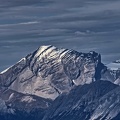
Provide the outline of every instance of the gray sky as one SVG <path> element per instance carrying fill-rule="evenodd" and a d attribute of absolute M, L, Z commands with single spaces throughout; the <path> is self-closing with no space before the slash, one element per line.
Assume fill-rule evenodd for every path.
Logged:
<path fill-rule="evenodd" d="M 33 51 L 42 45 L 50 45 L 48 44 L 54 45 L 58 47 L 62 47 L 72 49 L 83 52 L 87 52 L 91 50 L 94 50 L 102 54 L 102 59 L 105 64 L 120 58 L 120 0 L 0 0 L 0 71 L 1 71 L 13 64 L 14 64 L 23 57 L 29 53 Z"/>

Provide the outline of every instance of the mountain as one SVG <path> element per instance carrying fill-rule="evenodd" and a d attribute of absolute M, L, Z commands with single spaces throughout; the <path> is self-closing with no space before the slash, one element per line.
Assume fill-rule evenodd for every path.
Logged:
<path fill-rule="evenodd" d="M 37 96 L 25 94 L 19 93 L 15 91 L 9 89 L 5 91 L 1 94 L 0 99 L 1 97 L 0 102 L 1 102 L 0 107 L 0 120 L 22 120 L 20 119 L 24 120 L 28 119 L 33 120 L 38 119 L 42 119 L 47 109 L 52 103 L 52 101 L 47 99 L 41 98 Z"/>
<path fill-rule="evenodd" d="M 70 91 L 74 85 L 82 85 L 86 83 L 90 83 L 96 79 L 100 79 L 99 73 L 101 68 L 99 67 L 102 63 L 101 62 L 101 58 L 100 54 L 96 53 L 97 52 L 81 53 L 77 52 L 77 51 L 65 49 L 59 49 L 53 46 L 42 46 L 39 48 L 34 52 L 28 55 L 24 58 L 22 59 L 16 64 L 4 71 L 0 73 L 0 85 L 6 89 L 8 88 L 16 91 L 21 93 L 28 94 L 36 95 L 44 98 L 53 99 L 53 100 L 57 97 L 62 93 Z"/>
<path fill-rule="evenodd" d="M 114 61 L 111 63 L 107 65 L 107 69 L 105 70 L 103 74 L 100 75 L 102 76 L 101 79 L 103 80 L 107 80 L 119 85 L 120 85 L 120 60 L 115 60 L 117 61 Z"/>
<path fill-rule="evenodd" d="M 108 120 L 113 119 L 119 112 L 120 114 L 120 92 L 119 94 L 120 87 L 111 83 L 112 82 L 104 81 L 97 81 L 95 82 L 90 84 L 82 85 L 84 86 L 79 86 L 70 91 L 70 93 L 66 95 L 66 94 L 63 95 L 58 97 L 55 101 L 55 104 L 52 105 L 47 112 L 47 113 L 43 120 Z"/>
<path fill-rule="evenodd" d="M 119 87 L 119 68 L 115 71 L 109 67 L 104 65 L 101 61 L 101 55 L 93 51 L 86 53 L 78 52 L 74 50 L 59 48 L 49 45 L 47 46 L 42 46 L 32 53 L 29 54 L 14 65 L 5 70 L 0 73 L 0 119 L 5 120 L 27 120 L 25 119 L 34 120 L 80 120 L 78 119 L 91 120 L 99 119 L 101 120 L 106 119 L 106 120 L 115 118 L 118 119 L 120 115 L 119 107 L 119 91 L 118 93 Z M 112 113 L 110 107 L 108 106 L 112 106 Z M 117 61 L 116 64 L 120 64 Z M 113 73 L 115 72 L 115 76 Z"/>

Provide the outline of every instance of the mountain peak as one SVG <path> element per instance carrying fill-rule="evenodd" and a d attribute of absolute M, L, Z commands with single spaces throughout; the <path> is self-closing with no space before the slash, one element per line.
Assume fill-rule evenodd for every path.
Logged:
<path fill-rule="evenodd" d="M 102 65 L 101 60 L 101 55 L 93 51 L 91 51 L 87 53 L 78 52 L 74 50 L 65 49 L 56 47 L 51 45 L 45 45 L 47 46 L 42 46 L 40 47 L 34 52 L 28 55 L 24 58 L 22 59 L 14 65 L 0 74 L 0 84 L 4 87 L 9 88 L 18 92 L 31 94 L 39 96 L 45 98 L 54 99 L 61 94 L 65 92 L 69 92 L 74 86 L 82 85 L 87 83 L 88 84 L 92 82 L 96 79 L 100 79 L 100 73 L 102 68 L 98 70 L 98 66 Z"/>
<path fill-rule="evenodd" d="M 65 50 L 67 53 L 67 49 L 61 49 L 63 48 L 59 49 L 57 47 L 50 45 L 45 45 L 47 46 L 43 45 L 45 46 L 40 46 L 37 50 L 35 56 L 39 56 L 43 57 L 51 55 L 49 54 L 54 55 L 56 53 L 56 55 L 60 55 L 60 54 L 64 53 Z M 69 51 L 69 50 L 68 49 L 68 51 Z M 54 56 L 54 57 L 55 57 L 56 56 Z"/>

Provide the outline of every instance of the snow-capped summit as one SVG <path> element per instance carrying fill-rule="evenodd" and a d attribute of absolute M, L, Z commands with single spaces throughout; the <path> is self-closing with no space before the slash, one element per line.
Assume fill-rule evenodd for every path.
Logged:
<path fill-rule="evenodd" d="M 120 70 L 120 61 L 117 60 L 113 62 L 108 64 L 108 66 L 107 64 L 108 69 L 113 70 Z"/>
<path fill-rule="evenodd" d="M 119 85 L 120 85 L 120 60 L 115 60 L 117 61 L 114 61 L 106 65 L 106 69 L 107 68 L 105 72 L 104 73 L 103 75 L 102 73 L 102 78 L 103 80 L 107 80 Z"/>

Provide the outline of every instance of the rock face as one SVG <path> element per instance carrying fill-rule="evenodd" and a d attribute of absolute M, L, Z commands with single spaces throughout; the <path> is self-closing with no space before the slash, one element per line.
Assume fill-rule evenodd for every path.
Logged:
<path fill-rule="evenodd" d="M 47 99 L 42 98 L 37 96 L 25 94 L 19 93 L 15 91 L 9 89 L 0 94 L 1 95 L 0 98 L 1 98 L 0 101 L 0 120 L 22 120 L 20 119 L 24 120 L 29 119 L 31 120 L 42 119 L 45 113 L 48 108 L 52 103 L 52 101 Z"/>
<path fill-rule="evenodd" d="M 43 120 L 111 120 L 120 113 L 120 95 L 119 91 L 120 87 L 111 83 L 107 81 L 96 81 L 96 82 L 89 84 L 81 86 L 76 87 L 76 88 L 71 90 L 69 94 L 60 96 L 53 102 L 56 103 L 52 105 L 47 112 L 48 113 L 44 116 Z"/>
<path fill-rule="evenodd" d="M 120 88 L 118 85 L 120 85 L 120 76 L 119 61 L 112 63 L 118 67 L 114 69 L 110 65 L 106 66 L 101 62 L 101 55 L 93 51 L 87 53 L 83 53 L 72 50 L 64 49 L 60 49 L 50 45 L 48 46 L 42 46 L 32 53 L 23 58 L 18 62 L 14 65 L 0 73 L 0 120 L 24 120 L 28 119 L 33 120 L 120 120 L 120 96 L 119 92 Z"/>
<path fill-rule="evenodd" d="M 119 85 L 120 85 L 120 60 L 117 60 L 107 65 L 107 69 L 104 71 L 105 72 L 101 74 L 101 79 L 103 80 L 107 80 Z"/>
<path fill-rule="evenodd" d="M 53 100 L 61 94 L 65 92 L 69 92 L 73 87 L 75 84 L 76 86 L 90 83 L 96 80 L 100 79 L 100 75 L 101 67 L 100 70 L 98 66 L 102 65 L 101 61 L 101 57 L 100 54 L 96 53 L 96 52 L 82 53 L 77 52 L 77 51 L 65 49 L 59 49 L 53 46 L 41 46 L 41 47 L 36 50 L 36 51 L 22 59 L 15 65 L 4 71 L 0 74 L 0 84 L 2 87 L 9 88 L 18 92 L 26 94 L 26 93 L 39 96 L 45 98 L 53 99 Z"/>

